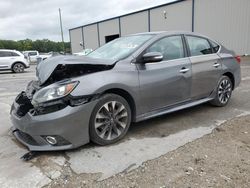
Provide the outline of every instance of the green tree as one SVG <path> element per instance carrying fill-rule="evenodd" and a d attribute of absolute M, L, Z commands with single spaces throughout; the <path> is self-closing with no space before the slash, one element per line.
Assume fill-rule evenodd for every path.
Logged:
<path fill-rule="evenodd" d="M 13 49 L 21 51 L 34 50 L 36 50 L 40 52 L 52 52 L 50 51 L 57 52 L 61 52 L 63 51 L 63 47 L 62 42 L 56 42 L 46 39 L 32 41 L 31 39 L 25 39 L 23 40 L 16 41 L 10 40 L 0 40 L 0 49 Z M 70 53 L 71 49 L 70 50 L 70 45 L 69 41 L 64 43 L 65 47 L 65 52 Z"/>

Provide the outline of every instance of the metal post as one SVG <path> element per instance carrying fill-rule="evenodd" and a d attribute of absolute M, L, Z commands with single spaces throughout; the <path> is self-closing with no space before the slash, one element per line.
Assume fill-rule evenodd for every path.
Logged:
<path fill-rule="evenodd" d="M 97 23 L 97 27 L 98 39 L 98 44 L 100 48 L 100 36 L 99 27 L 99 23 Z"/>
<path fill-rule="evenodd" d="M 119 24 L 119 37 L 121 37 L 121 21 L 119 16 L 118 20 Z"/>
<path fill-rule="evenodd" d="M 150 8 L 148 11 L 148 32 L 152 31 L 151 30 L 151 23 L 150 18 L 151 20 L 150 15 Z"/>
<path fill-rule="evenodd" d="M 59 14 L 60 22 L 61 34 L 63 47 L 63 51 L 65 54 L 65 50 L 64 39 L 63 34 L 62 21 L 61 14 L 61 10 L 59 7 Z"/>
<path fill-rule="evenodd" d="M 195 11 L 195 0 L 192 0 L 192 32 L 194 32 L 194 23 L 195 19 L 194 21 Z"/>

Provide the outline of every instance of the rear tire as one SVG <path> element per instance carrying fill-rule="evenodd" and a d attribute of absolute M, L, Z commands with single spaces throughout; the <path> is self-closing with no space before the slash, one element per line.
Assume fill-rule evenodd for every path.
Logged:
<path fill-rule="evenodd" d="M 222 76 L 219 81 L 218 84 L 216 91 L 216 95 L 214 99 L 209 103 L 213 105 L 214 106 L 221 107 L 226 106 L 229 101 L 231 97 L 233 87 L 232 82 L 228 76 Z"/>
<path fill-rule="evenodd" d="M 23 73 L 25 68 L 25 66 L 21 63 L 14 63 L 12 67 L 12 72 L 17 73 Z"/>
<path fill-rule="evenodd" d="M 91 141 L 97 144 L 102 145 L 108 145 L 114 143 L 123 138 L 126 134 L 128 130 L 131 123 L 131 110 L 129 105 L 127 101 L 122 97 L 118 95 L 114 94 L 105 94 L 100 98 L 93 111 L 91 115 L 90 122 L 90 137 Z"/>

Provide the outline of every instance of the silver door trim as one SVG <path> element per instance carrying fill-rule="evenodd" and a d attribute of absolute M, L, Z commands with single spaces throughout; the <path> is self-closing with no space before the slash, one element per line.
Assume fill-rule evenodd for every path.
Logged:
<path fill-rule="evenodd" d="M 185 69 L 182 69 L 178 72 L 182 73 L 185 73 L 189 71 L 191 69 L 187 68 L 183 68 Z"/>

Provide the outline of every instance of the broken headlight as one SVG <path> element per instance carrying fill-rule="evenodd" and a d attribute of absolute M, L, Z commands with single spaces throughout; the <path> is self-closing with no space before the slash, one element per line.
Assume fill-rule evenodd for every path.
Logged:
<path fill-rule="evenodd" d="M 59 99 L 66 96 L 71 93 L 78 84 L 80 82 L 75 81 L 73 82 L 63 82 L 50 85 L 39 90 L 33 95 L 33 98 L 31 103 L 35 106 L 40 103 L 42 103 L 50 101 L 57 99 Z"/>

